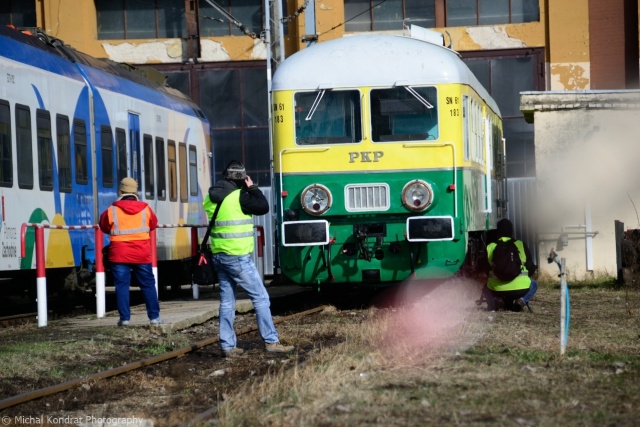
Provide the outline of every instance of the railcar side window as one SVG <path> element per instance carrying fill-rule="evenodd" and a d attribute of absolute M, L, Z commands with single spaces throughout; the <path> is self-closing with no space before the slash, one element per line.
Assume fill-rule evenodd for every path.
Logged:
<path fill-rule="evenodd" d="M 190 195 L 195 196 L 199 195 L 198 194 L 197 165 L 197 156 L 196 147 L 190 144 L 189 149 L 189 171 L 190 191 Z"/>
<path fill-rule="evenodd" d="M 13 183 L 12 143 L 11 133 L 10 107 L 8 102 L 0 99 L 0 187 L 12 187 Z"/>
<path fill-rule="evenodd" d="M 33 168 L 32 145 L 32 137 L 31 116 L 29 107 L 24 105 L 16 104 L 16 138 L 18 169 L 18 182 L 19 188 L 28 189 L 33 189 Z"/>
<path fill-rule="evenodd" d="M 375 89 L 371 91 L 371 116 L 372 140 L 376 142 L 413 141 L 436 140 L 439 136 L 437 97 L 437 91 L 435 87 L 422 87 L 400 86 L 386 89 Z"/>
<path fill-rule="evenodd" d="M 168 153 L 167 151 L 168 159 L 169 187 L 169 197 L 170 201 L 177 201 L 177 171 L 176 154 L 176 150 L 175 141 L 168 140 Z"/>
<path fill-rule="evenodd" d="M 180 197 L 180 202 L 188 202 L 188 189 L 187 164 L 186 147 L 185 143 L 179 143 L 179 157 Z"/>
<path fill-rule="evenodd" d="M 143 136 L 144 167 L 144 180 L 145 196 L 147 199 L 151 199 L 155 198 L 155 181 L 154 183 L 155 177 L 154 159 L 153 148 L 153 140 L 151 135 L 145 134 Z"/>
<path fill-rule="evenodd" d="M 68 193 L 71 192 L 72 186 L 71 156 L 70 131 L 69 118 L 66 116 L 57 114 L 56 119 L 58 173 L 58 179 L 60 192 Z"/>
<path fill-rule="evenodd" d="M 101 135 L 102 179 L 103 187 L 113 187 L 114 178 L 113 171 L 113 142 L 112 131 L 110 127 L 103 125 L 101 128 Z"/>
<path fill-rule="evenodd" d="M 334 144 L 343 144 L 356 143 L 362 141 L 362 130 L 360 100 L 360 93 L 356 90 L 336 91 L 321 90 L 312 92 L 298 92 L 294 96 L 296 144 L 301 145 Z"/>
<path fill-rule="evenodd" d="M 157 178 L 156 180 L 157 184 L 158 200 L 166 200 L 166 177 L 165 154 L 165 149 L 164 142 L 163 138 L 157 137 L 155 142 L 156 144 L 157 171 Z"/>
<path fill-rule="evenodd" d="M 76 170 L 75 174 L 77 184 L 87 184 L 88 182 L 87 146 L 86 139 L 86 125 L 83 119 L 74 119 L 74 128 L 73 132 L 74 136 L 75 158 L 75 164 Z"/>
<path fill-rule="evenodd" d="M 38 161 L 39 179 L 39 189 L 49 191 L 53 190 L 53 148 L 50 112 L 38 109 L 36 112 Z"/>
<path fill-rule="evenodd" d="M 126 131 L 121 128 L 116 128 L 116 158 L 117 178 L 116 182 L 120 183 L 122 179 L 128 176 L 127 165 L 127 154 Z"/>

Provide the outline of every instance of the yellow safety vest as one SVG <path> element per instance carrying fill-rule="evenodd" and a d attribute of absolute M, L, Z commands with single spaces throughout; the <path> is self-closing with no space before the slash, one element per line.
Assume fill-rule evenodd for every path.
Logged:
<path fill-rule="evenodd" d="M 221 206 L 211 231 L 211 248 L 213 253 L 225 253 L 231 255 L 241 255 L 252 254 L 254 247 L 254 239 L 252 215 L 248 215 L 242 212 L 240 204 L 240 196 L 241 192 L 239 188 L 226 196 Z M 212 202 L 209 197 L 205 197 L 203 204 L 205 210 L 210 221 L 217 204 Z"/>
<path fill-rule="evenodd" d="M 525 266 L 526 260 L 526 255 L 524 249 L 523 241 L 513 239 L 518 250 L 522 265 L 522 273 L 512 281 L 508 282 L 503 282 L 494 275 L 493 270 L 490 271 L 487 286 L 490 290 L 497 291 L 512 291 L 526 289 L 530 288 L 531 280 L 528 275 L 528 272 Z M 492 265 L 493 255 L 496 245 L 496 243 L 492 243 L 487 246 L 487 254 L 490 265 Z M 509 239 L 502 236 L 501 240 L 505 241 Z"/>

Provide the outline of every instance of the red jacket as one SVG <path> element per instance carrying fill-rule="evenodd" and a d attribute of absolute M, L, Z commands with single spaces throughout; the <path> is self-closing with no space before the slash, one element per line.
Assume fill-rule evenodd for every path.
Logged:
<path fill-rule="evenodd" d="M 99 224 L 101 231 L 112 236 L 109 249 L 108 261 L 115 263 L 147 264 L 152 262 L 149 231 L 157 229 L 157 217 L 147 203 L 139 201 L 134 197 L 124 196 L 124 198 L 117 200 L 101 214 Z"/>

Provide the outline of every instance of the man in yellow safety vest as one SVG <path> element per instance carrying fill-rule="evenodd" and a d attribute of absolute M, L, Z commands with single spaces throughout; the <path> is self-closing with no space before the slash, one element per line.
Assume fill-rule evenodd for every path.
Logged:
<path fill-rule="evenodd" d="M 224 180 L 217 182 L 209 191 L 202 204 L 210 221 L 219 203 L 220 207 L 211 231 L 212 262 L 218 276 L 220 292 L 219 327 L 220 344 L 223 354 L 228 357 L 242 354 L 245 350 L 238 348 L 234 327 L 237 284 L 245 290 L 252 302 L 255 310 L 259 332 L 265 344 L 265 348 L 267 352 L 287 353 L 294 350 L 294 346 L 285 346 L 281 344 L 271 314 L 269 296 L 252 258 L 254 239 L 252 215 L 263 215 L 269 212 L 269 204 L 262 192 L 246 173 L 244 164 L 233 160 L 223 172 Z"/>

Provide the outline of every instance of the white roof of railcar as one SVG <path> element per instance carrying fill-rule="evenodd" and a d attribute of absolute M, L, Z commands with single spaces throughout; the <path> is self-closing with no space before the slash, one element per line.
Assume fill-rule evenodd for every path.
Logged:
<path fill-rule="evenodd" d="M 366 86 L 377 87 L 390 87 L 397 83 L 404 85 L 417 85 L 451 83 L 467 84 L 476 90 L 495 112 L 499 114 L 497 105 L 457 53 L 445 47 L 410 37 L 373 34 L 351 36 L 319 43 L 298 52 L 288 58 L 277 68 L 272 81 L 272 90 L 313 90 L 333 88 Z"/>

